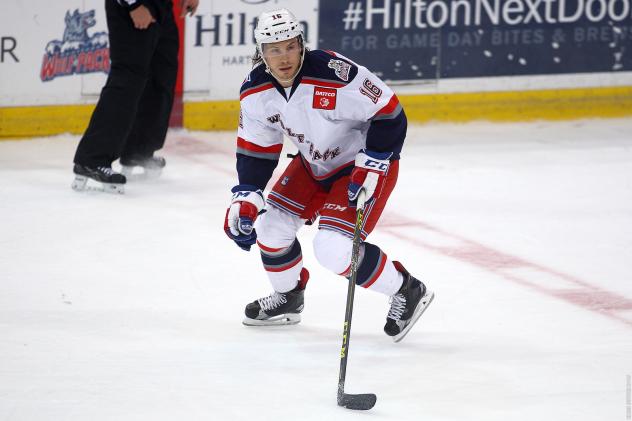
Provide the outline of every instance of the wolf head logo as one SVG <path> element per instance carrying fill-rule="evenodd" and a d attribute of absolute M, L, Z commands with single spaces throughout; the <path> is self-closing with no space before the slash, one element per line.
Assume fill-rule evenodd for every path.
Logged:
<path fill-rule="evenodd" d="M 84 13 L 79 12 L 79 10 L 75 9 L 72 15 L 67 10 L 65 17 L 66 28 L 63 35 L 63 42 L 87 42 L 90 38 L 87 31 L 88 29 L 96 24 L 94 17 L 96 11 L 92 10 Z"/>

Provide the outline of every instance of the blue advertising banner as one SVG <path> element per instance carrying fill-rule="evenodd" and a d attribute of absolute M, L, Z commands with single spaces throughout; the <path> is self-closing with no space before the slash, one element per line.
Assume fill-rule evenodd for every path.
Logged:
<path fill-rule="evenodd" d="M 319 11 L 319 48 L 334 50 L 366 66 L 384 79 L 397 81 L 471 77 L 632 71 L 632 0 L 358 0 L 321 0 Z"/>

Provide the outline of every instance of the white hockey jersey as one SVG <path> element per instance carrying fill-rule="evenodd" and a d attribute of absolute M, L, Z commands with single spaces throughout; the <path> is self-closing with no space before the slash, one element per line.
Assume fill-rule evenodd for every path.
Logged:
<path fill-rule="evenodd" d="M 315 180 L 324 181 L 332 178 L 345 169 L 353 166 L 356 154 L 364 148 L 381 152 L 393 152 L 392 159 L 398 159 L 406 132 L 406 118 L 397 97 L 387 85 L 367 69 L 334 52 L 317 50 L 306 52 L 303 66 L 291 89 L 283 89 L 270 74 L 265 72 L 263 64 L 252 70 L 242 86 L 240 97 L 240 115 L 237 145 L 239 183 L 254 184 L 263 189 L 270 177 L 263 161 L 278 161 L 285 135 L 297 147 L 305 166 Z M 240 165 L 239 158 L 248 160 L 248 165 Z M 266 167 L 274 169 L 275 163 Z"/>

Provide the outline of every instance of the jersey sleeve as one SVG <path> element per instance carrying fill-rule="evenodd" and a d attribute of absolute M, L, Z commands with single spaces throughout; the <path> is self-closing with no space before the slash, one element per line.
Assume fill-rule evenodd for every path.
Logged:
<path fill-rule="evenodd" d="M 392 159 L 398 159 L 406 136 L 407 128 L 407 119 L 404 111 L 395 93 L 379 78 L 364 67 L 359 66 L 358 73 L 353 82 L 353 88 L 357 96 L 358 110 L 362 110 L 362 118 L 370 123 L 366 140 L 367 149 L 379 152 L 392 152 Z"/>
<path fill-rule="evenodd" d="M 248 184 L 256 186 L 263 190 L 270 179 L 279 159 L 283 145 L 283 137 L 282 133 L 267 125 L 254 113 L 248 110 L 252 104 L 242 101 L 240 111 L 236 152 L 237 162 L 236 167 L 240 184 Z"/>

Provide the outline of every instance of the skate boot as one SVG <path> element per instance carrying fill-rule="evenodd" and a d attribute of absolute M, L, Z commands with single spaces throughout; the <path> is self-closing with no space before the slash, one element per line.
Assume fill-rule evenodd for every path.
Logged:
<path fill-rule="evenodd" d="M 385 333 L 393 338 L 394 342 L 400 342 L 417 321 L 432 301 L 434 297 L 434 293 L 428 290 L 424 284 L 410 274 L 400 262 L 392 262 L 398 271 L 404 276 L 403 284 L 395 295 L 391 296 L 390 300 L 391 306 L 389 310 L 384 328 Z"/>
<path fill-rule="evenodd" d="M 161 175 L 163 169 L 166 165 L 166 161 L 163 157 L 157 156 L 144 157 L 138 156 L 133 156 L 131 157 L 121 157 L 120 162 L 122 169 L 122 173 L 131 180 L 156 179 Z M 135 171 L 136 168 L 139 171 Z"/>
<path fill-rule="evenodd" d="M 113 193 L 123 194 L 126 181 L 125 176 L 112 170 L 110 166 L 89 167 L 78 164 L 75 164 L 73 170 L 75 177 L 72 184 L 72 189 L 76 191 L 92 190 Z M 98 183 L 95 187 L 92 182 Z M 91 184 L 88 180 L 92 180 Z"/>
<path fill-rule="evenodd" d="M 268 296 L 257 300 L 247 305 L 245 309 L 246 318 L 243 320 L 243 324 L 249 326 L 262 326 L 291 325 L 298 324 L 301 319 L 300 314 L 304 307 L 304 292 L 306 284 L 309 278 L 309 273 L 304 267 L 300 274 L 300 278 L 298 284 L 293 290 L 284 293 L 274 292 Z"/>

